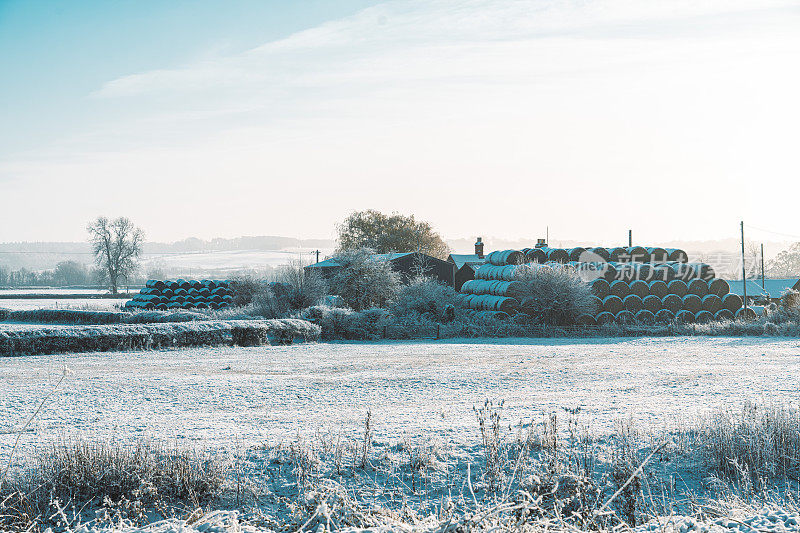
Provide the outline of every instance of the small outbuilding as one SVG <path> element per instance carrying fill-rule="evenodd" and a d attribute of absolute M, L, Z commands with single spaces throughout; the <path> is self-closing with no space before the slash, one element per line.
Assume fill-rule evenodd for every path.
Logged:
<path fill-rule="evenodd" d="M 480 266 L 486 263 L 482 238 L 478 237 L 475 246 L 475 254 L 451 254 L 448 258 L 448 262 L 454 265 L 455 271 L 453 287 L 456 291 L 460 291 L 463 284 L 467 281 L 475 279 L 475 270 Z"/>

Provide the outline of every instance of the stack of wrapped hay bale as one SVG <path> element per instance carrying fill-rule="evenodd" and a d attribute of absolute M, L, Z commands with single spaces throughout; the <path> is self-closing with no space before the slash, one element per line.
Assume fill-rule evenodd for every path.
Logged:
<path fill-rule="evenodd" d="M 520 311 L 520 284 L 518 276 L 520 265 L 533 263 L 544 266 L 571 265 L 590 284 L 596 305 L 596 313 L 583 315 L 579 319 L 579 323 L 585 325 L 621 324 L 688 323 L 705 323 L 714 320 L 731 320 L 735 318 L 755 318 L 752 310 L 743 308 L 741 297 L 731 293 L 727 281 L 716 277 L 713 267 L 704 263 L 690 263 L 684 250 L 654 247 L 580 248 L 567 249 L 540 247 L 492 252 L 486 258 L 486 264 L 477 269 L 474 280 L 466 282 L 461 289 L 466 306 L 474 312 L 501 319 Z"/>
<path fill-rule="evenodd" d="M 125 307 L 129 309 L 165 310 L 172 309 L 223 309 L 231 306 L 232 294 L 229 282 L 225 280 L 187 280 L 180 279 L 172 281 L 152 280 L 147 281 L 146 286 L 131 300 L 126 303 Z"/>

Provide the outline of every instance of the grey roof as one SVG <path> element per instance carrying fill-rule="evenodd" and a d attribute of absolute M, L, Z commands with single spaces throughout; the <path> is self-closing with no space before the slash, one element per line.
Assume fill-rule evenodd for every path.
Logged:
<path fill-rule="evenodd" d="M 377 260 L 390 261 L 402 257 L 416 253 L 417 252 L 407 252 L 403 253 L 395 253 L 377 254 L 373 254 L 373 258 Z"/>
<path fill-rule="evenodd" d="M 782 293 L 789 289 L 795 288 L 796 289 L 800 288 L 800 281 L 791 278 L 789 279 L 764 279 L 764 289 L 762 289 L 761 279 L 747 279 L 747 291 L 748 297 L 764 295 L 772 298 L 776 298 L 780 297 Z M 731 292 L 740 296 L 744 295 L 744 289 L 742 280 L 726 280 L 730 287 Z"/>
<path fill-rule="evenodd" d="M 481 258 L 475 254 L 449 254 L 448 261 L 455 264 L 456 269 L 461 269 L 465 265 L 480 265 L 485 264 L 485 257 Z"/>
<path fill-rule="evenodd" d="M 312 264 L 305 267 L 306 268 L 337 268 L 343 266 L 334 259 L 327 259 L 316 263 Z"/>

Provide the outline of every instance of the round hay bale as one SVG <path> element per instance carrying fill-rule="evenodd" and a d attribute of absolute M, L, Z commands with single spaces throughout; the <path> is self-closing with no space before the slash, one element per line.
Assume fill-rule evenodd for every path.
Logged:
<path fill-rule="evenodd" d="M 702 310 L 702 300 L 697 295 L 691 294 L 687 294 L 683 299 L 682 309 L 690 312 L 694 315 Z"/>
<path fill-rule="evenodd" d="M 688 282 L 692 277 L 692 268 L 686 264 L 682 263 L 670 263 L 669 266 L 673 273 L 673 278 L 677 280 L 682 280 Z"/>
<path fill-rule="evenodd" d="M 181 307 L 181 303 L 176 301 L 171 301 L 166 305 L 167 309 L 180 309 Z"/>
<path fill-rule="evenodd" d="M 641 324 L 648 325 L 653 325 L 656 320 L 655 314 L 647 309 L 643 309 L 636 313 L 635 316 L 636 320 Z"/>
<path fill-rule="evenodd" d="M 754 320 L 758 317 L 755 312 L 752 308 L 748 307 L 741 307 L 735 314 L 735 319 L 740 320 L 750 321 Z"/>
<path fill-rule="evenodd" d="M 207 287 L 212 291 L 217 288 L 217 285 L 215 280 L 203 280 L 203 284 Z"/>
<path fill-rule="evenodd" d="M 693 279 L 688 285 L 688 294 L 693 294 L 701 298 L 705 297 L 709 292 L 709 290 L 707 282 L 701 279 Z"/>
<path fill-rule="evenodd" d="M 735 317 L 734 313 L 727 309 L 721 309 L 715 313 L 715 320 L 720 321 L 732 321 Z"/>
<path fill-rule="evenodd" d="M 615 323 L 623 325 L 630 325 L 636 323 L 635 315 L 627 310 L 623 310 L 615 315 Z"/>
<path fill-rule="evenodd" d="M 493 251 L 486 256 L 487 263 L 497 266 L 516 265 L 525 263 L 525 257 L 523 253 L 516 250 L 509 250 Z"/>
<path fill-rule="evenodd" d="M 208 303 L 209 307 L 209 308 L 215 310 L 219 309 L 220 305 L 220 302 L 212 301 Z"/>
<path fill-rule="evenodd" d="M 161 293 L 162 296 L 169 299 L 170 298 L 173 296 L 174 296 L 174 291 L 168 288 L 165 288 Z"/>
<path fill-rule="evenodd" d="M 174 295 L 177 296 L 181 296 L 185 297 L 189 294 L 188 293 L 186 289 L 179 288 L 174 291 Z"/>
<path fill-rule="evenodd" d="M 664 248 L 656 247 L 648 247 L 647 251 L 650 257 L 650 262 L 655 263 L 666 263 L 669 259 L 669 254 Z"/>
<path fill-rule="evenodd" d="M 159 291 L 163 291 L 166 287 L 166 286 L 164 282 L 160 280 L 156 280 L 151 287 Z"/>
<path fill-rule="evenodd" d="M 192 288 L 192 287 L 191 283 L 186 280 L 182 279 L 177 279 L 176 282 L 180 288 L 188 291 L 188 290 Z"/>
<path fill-rule="evenodd" d="M 575 247 L 568 250 L 568 256 L 569 260 L 577 262 L 581 261 L 581 257 L 586 251 L 586 249 L 582 247 Z"/>
<path fill-rule="evenodd" d="M 584 313 L 579 315 L 576 319 L 576 324 L 582 326 L 593 326 L 597 325 L 596 319 L 593 315 Z"/>
<path fill-rule="evenodd" d="M 615 266 L 609 263 L 603 263 L 602 266 L 603 267 L 602 272 L 603 272 L 602 277 L 610 283 L 618 278 L 618 272 Z"/>
<path fill-rule="evenodd" d="M 675 319 L 675 313 L 667 309 L 662 309 L 656 313 L 656 322 L 663 324 L 667 324 L 673 322 Z"/>
<path fill-rule="evenodd" d="M 635 275 L 635 279 L 643 281 L 648 282 L 656 278 L 655 277 L 656 270 L 649 264 L 645 263 L 636 263 L 635 266 L 636 273 Z"/>
<path fill-rule="evenodd" d="M 701 268 L 700 277 L 707 282 L 710 282 L 716 278 L 716 273 L 714 268 L 710 265 L 705 263 L 701 263 Z"/>
<path fill-rule="evenodd" d="M 675 321 L 679 323 L 688 324 L 694 323 L 695 318 L 695 314 L 689 311 L 685 310 L 681 310 L 676 313 Z"/>
<path fill-rule="evenodd" d="M 150 289 L 154 288 L 154 285 L 157 280 L 147 280 L 145 284 L 145 288 Z"/>
<path fill-rule="evenodd" d="M 677 279 L 668 283 L 668 288 L 670 294 L 676 295 L 682 298 L 688 294 L 688 287 L 686 283 L 681 280 Z"/>
<path fill-rule="evenodd" d="M 563 249 L 557 248 L 543 248 L 547 255 L 547 260 L 550 261 L 563 264 L 569 262 L 569 255 L 567 251 Z"/>
<path fill-rule="evenodd" d="M 616 270 L 616 279 L 624 282 L 629 283 L 634 280 L 636 271 L 634 267 L 629 263 L 615 263 L 614 266 Z"/>
<path fill-rule="evenodd" d="M 596 325 L 605 325 L 614 323 L 615 319 L 615 314 L 606 311 L 599 313 L 596 317 Z"/>
<path fill-rule="evenodd" d="M 714 320 L 714 315 L 706 310 L 702 310 L 695 314 L 695 323 L 702 324 L 706 324 Z"/>
<path fill-rule="evenodd" d="M 157 310 L 166 310 L 167 308 L 167 303 L 163 302 L 161 302 L 154 306 L 154 308 Z"/>
<path fill-rule="evenodd" d="M 647 296 L 642 300 L 644 309 L 648 310 L 654 314 L 654 315 L 664 308 L 661 298 L 657 296 L 652 294 Z"/>
<path fill-rule="evenodd" d="M 727 281 L 719 278 L 714 278 L 709 284 L 709 292 L 718 296 L 722 299 L 726 294 L 730 293 L 730 287 Z"/>
<path fill-rule="evenodd" d="M 209 307 L 208 303 L 204 301 L 201 301 L 197 303 L 196 307 L 199 309 L 208 309 Z"/>
<path fill-rule="evenodd" d="M 224 302 L 219 304 L 219 309 L 226 309 L 232 307 L 231 303 L 222 301 Z"/>
<path fill-rule="evenodd" d="M 480 285 L 480 280 L 467 280 L 461 287 L 460 292 L 463 294 L 475 294 L 475 292 Z M 215 290 L 215 294 L 219 294 L 216 292 Z"/>
<path fill-rule="evenodd" d="M 649 293 L 661 299 L 665 297 L 669 292 L 668 286 L 664 281 L 660 280 L 655 280 L 648 283 Z"/>
<path fill-rule="evenodd" d="M 202 283 L 198 280 L 190 280 L 190 282 L 189 282 L 192 288 L 194 288 L 198 290 L 202 288 Z"/>
<path fill-rule="evenodd" d="M 658 280 L 665 281 L 663 282 L 668 283 L 676 278 L 675 273 L 668 265 L 664 264 L 653 265 L 653 279 Z"/>
<path fill-rule="evenodd" d="M 702 298 L 702 304 L 703 310 L 707 311 L 712 314 L 715 314 L 722 309 L 722 299 L 718 296 L 714 294 L 709 294 Z"/>
<path fill-rule="evenodd" d="M 543 263 L 547 260 L 547 256 L 545 252 L 540 248 L 531 248 L 526 251 L 525 255 L 527 262 Z"/>
<path fill-rule="evenodd" d="M 614 262 L 625 263 L 630 262 L 630 257 L 626 248 L 621 247 L 612 248 L 609 252 L 611 261 Z"/>
<path fill-rule="evenodd" d="M 611 294 L 623 299 L 627 296 L 631 294 L 630 287 L 626 281 L 618 280 L 611 283 L 610 286 Z"/>
<path fill-rule="evenodd" d="M 603 309 L 603 299 L 597 296 L 592 295 L 591 299 L 593 307 L 593 313 L 595 314 L 601 312 Z"/>
<path fill-rule="evenodd" d="M 737 311 L 743 307 L 742 297 L 732 293 L 729 293 L 722 298 L 723 308 L 728 310 L 733 313 L 736 314 Z"/>
<path fill-rule="evenodd" d="M 592 293 L 596 296 L 602 299 L 606 297 L 611 294 L 611 287 L 609 283 L 605 279 L 602 278 L 593 280 L 590 284 Z"/>
<path fill-rule="evenodd" d="M 631 262 L 635 262 L 644 263 L 650 262 L 650 256 L 648 252 L 644 247 L 639 246 L 627 247 L 626 250 Z"/>
<path fill-rule="evenodd" d="M 642 299 L 650 294 L 649 286 L 645 281 L 639 280 L 631 282 L 629 286 L 631 294 L 637 295 L 637 296 Z"/>
<path fill-rule="evenodd" d="M 673 261 L 681 263 L 688 263 L 688 254 L 684 251 L 680 249 L 674 248 L 667 248 L 668 257 L 669 261 Z"/>
<path fill-rule="evenodd" d="M 626 311 L 627 310 L 634 314 L 642 310 L 644 307 L 642 298 L 635 294 L 630 294 L 632 295 L 627 296 L 623 301 Z"/>
<path fill-rule="evenodd" d="M 603 299 L 603 311 L 611 313 L 615 315 L 624 309 L 624 305 L 623 300 L 619 297 L 615 295 L 611 295 Z"/>
<path fill-rule="evenodd" d="M 609 252 L 606 248 L 602 247 L 595 247 L 590 249 L 591 252 L 600 257 L 603 261 L 608 262 L 611 260 L 611 256 Z"/>

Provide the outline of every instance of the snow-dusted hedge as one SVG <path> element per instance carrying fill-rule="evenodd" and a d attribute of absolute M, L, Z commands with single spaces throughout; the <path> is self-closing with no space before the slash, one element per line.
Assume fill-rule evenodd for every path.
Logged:
<path fill-rule="evenodd" d="M 207 321 L 155 324 L 120 324 L 108 325 L 47 327 L 5 331 L 0 331 L 0 356 L 9 356 L 77 352 L 136 350 L 172 347 L 185 347 L 215 345 L 256 345 L 268 342 L 290 343 L 294 340 L 318 340 L 321 331 L 319 327 L 306 321 L 293 319 L 249 321 Z"/>
<path fill-rule="evenodd" d="M 208 320 L 208 316 L 201 313 L 186 311 L 169 312 L 149 311 L 134 313 L 118 311 L 99 311 L 64 309 L 39 309 L 35 310 L 27 310 L 9 311 L 4 315 L 0 312 L 0 320 L 44 324 L 80 324 L 91 325 L 114 324 L 134 324 L 180 322 L 185 322 L 199 320 Z"/>

